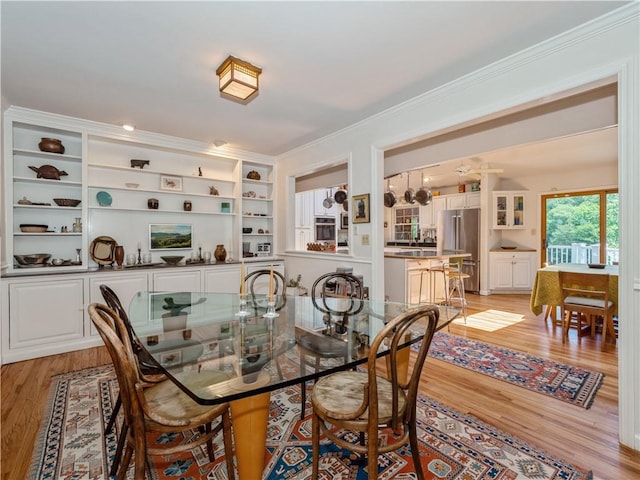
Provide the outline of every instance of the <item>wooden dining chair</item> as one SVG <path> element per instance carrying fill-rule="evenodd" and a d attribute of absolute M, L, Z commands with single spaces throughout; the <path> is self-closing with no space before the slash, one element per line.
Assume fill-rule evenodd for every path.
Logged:
<path fill-rule="evenodd" d="M 227 403 L 214 406 L 199 405 L 183 392 L 169 379 L 147 387 L 139 374 L 136 356 L 129 338 L 125 324 L 114 310 L 105 305 L 94 303 L 88 307 L 89 315 L 103 340 L 111 357 L 117 377 L 125 420 L 127 427 L 125 448 L 121 464 L 117 473 L 118 480 L 124 480 L 134 452 L 134 480 L 144 480 L 145 474 L 150 467 L 146 456 L 166 456 L 193 449 L 198 446 L 206 444 L 210 462 L 214 460 L 212 439 L 222 430 L 228 479 L 234 480 L 235 476 L 234 468 L 229 407 Z M 186 442 L 171 446 L 152 446 L 148 444 L 147 433 L 176 433 L 183 432 Z M 206 374 L 211 378 L 204 379 L 211 384 L 217 383 L 228 376 L 222 372 L 202 370 L 198 375 Z M 200 430 L 200 435 L 193 435 L 192 430 Z M 213 422 L 220 420 L 214 428 Z"/>
<path fill-rule="evenodd" d="M 591 337 L 595 336 L 595 319 L 599 316 L 603 318 L 602 333 L 602 348 L 606 345 L 607 331 L 610 327 L 613 331 L 612 313 L 615 303 L 609 299 L 609 287 L 610 279 L 609 274 L 599 274 L 559 271 L 562 293 L 562 298 L 561 310 L 564 316 L 563 337 L 563 344 L 568 338 L 569 327 L 574 313 L 578 323 L 578 336 L 582 329 L 582 321 L 586 318 L 591 329 Z"/>
<path fill-rule="evenodd" d="M 166 379 L 166 377 L 160 368 L 155 364 L 146 351 L 139 343 L 131 325 L 127 314 L 118 296 L 109 286 L 102 284 L 99 288 L 106 303 L 111 309 L 115 311 L 125 326 L 126 332 L 137 360 L 138 373 L 145 387 L 155 384 Z M 116 451 L 110 472 L 110 475 L 116 475 L 124 446 L 128 428 L 126 421 L 124 421 L 118 439 Z M 109 435 L 113 429 L 120 410 L 122 401 L 120 393 L 119 393 L 106 428 L 104 434 Z M 120 334 L 120 330 L 116 330 L 116 334 Z"/>
<path fill-rule="evenodd" d="M 339 335 L 347 332 L 349 318 L 363 310 L 364 304 L 364 288 L 361 280 L 352 274 L 339 272 L 330 272 L 322 275 L 315 280 L 311 290 L 312 302 L 316 310 L 323 312 L 328 331 L 332 329 Z M 306 375 L 306 366 L 311 366 L 317 373 L 322 360 L 339 358 L 346 362 L 348 358 L 348 342 L 330 335 L 303 334 L 296 339 L 300 356 L 301 375 Z M 301 419 L 305 417 L 306 405 L 306 383 L 300 383 L 301 392 Z M 339 319 L 335 324 L 331 325 L 331 318 Z"/>
<path fill-rule="evenodd" d="M 318 479 L 319 472 L 320 434 L 324 434 L 332 442 L 342 448 L 367 456 L 369 479 L 376 480 L 378 475 L 378 454 L 398 450 L 409 441 L 415 471 L 419 480 L 425 480 L 420 459 L 416 426 L 416 405 L 421 372 L 438 322 L 439 312 L 438 307 L 425 305 L 407 311 L 386 324 L 376 336 L 371 346 L 368 356 L 367 371 L 341 371 L 319 379 L 312 390 L 311 402 L 313 407 L 312 426 L 313 461 L 312 479 Z M 402 353 L 399 347 L 412 327 L 419 321 L 424 335 L 406 380 L 402 380 L 398 367 Z M 376 374 L 376 359 L 380 351 L 389 348 L 389 379 Z M 380 432 L 389 427 L 395 435 L 388 435 L 386 444 L 379 442 Z M 348 441 L 353 437 L 343 435 L 343 430 L 358 432 L 359 444 Z"/>

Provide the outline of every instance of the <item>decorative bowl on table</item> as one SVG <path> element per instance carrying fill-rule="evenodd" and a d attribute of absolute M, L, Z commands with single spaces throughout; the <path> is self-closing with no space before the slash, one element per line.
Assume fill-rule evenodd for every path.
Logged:
<path fill-rule="evenodd" d="M 161 259 L 165 262 L 170 265 L 176 265 L 185 257 L 183 256 L 173 255 L 175 256 L 161 256 Z"/>
<path fill-rule="evenodd" d="M 20 231 L 26 233 L 43 233 L 47 231 L 48 227 L 48 225 L 35 224 L 20 224 Z"/>
<path fill-rule="evenodd" d="M 54 202 L 59 206 L 68 207 L 74 207 L 78 206 L 81 202 L 82 201 L 77 199 L 59 198 L 53 198 Z"/>
<path fill-rule="evenodd" d="M 43 253 L 39 253 L 35 254 L 19 255 L 14 255 L 14 257 L 18 263 L 18 264 L 23 265 L 42 265 L 46 264 L 51 257 L 51 254 Z"/>

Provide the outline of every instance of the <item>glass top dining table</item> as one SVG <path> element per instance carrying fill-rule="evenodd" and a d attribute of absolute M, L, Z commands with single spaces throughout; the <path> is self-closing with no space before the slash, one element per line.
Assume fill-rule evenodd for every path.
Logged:
<path fill-rule="evenodd" d="M 273 309 L 269 312 L 267 298 L 260 296 L 246 299 L 246 308 L 242 307 L 239 294 L 186 292 L 144 292 L 134 295 L 129 307 L 129 319 L 140 344 L 175 383 L 198 403 L 212 405 L 263 393 L 353 367 L 366 361 L 370 344 L 385 323 L 415 306 L 406 304 L 339 298 L 326 299 L 328 308 L 320 300 L 305 296 L 276 297 Z M 439 313 L 438 329 L 445 327 L 460 313 L 458 308 L 438 305 Z M 417 324 L 406 341 L 407 345 L 420 341 L 424 332 Z"/>
<path fill-rule="evenodd" d="M 387 322 L 415 306 L 403 304 L 344 298 L 315 299 L 307 296 L 276 297 L 270 303 L 265 296 L 242 297 L 238 294 L 183 292 L 138 292 L 129 305 L 129 319 L 140 344 L 173 382 L 196 402 L 206 405 L 228 402 L 231 413 L 237 472 L 239 480 L 260 480 L 263 476 L 271 391 L 338 371 L 350 369 L 367 361 L 369 346 L 377 334 Z M 418 321 L 405 340 L 406 348 L 396 367 L 399 375 L 406 375 L 410 345 L 423 338 L 426 320 L 421 329 Z M 459 308 L 439 306 L 438 330 L 444 327 L 459 315 Z M 301 415 L 305 413 L 305 405 L 301 404 Z M 376 354 L 384 357 L 385 350 Z"/>

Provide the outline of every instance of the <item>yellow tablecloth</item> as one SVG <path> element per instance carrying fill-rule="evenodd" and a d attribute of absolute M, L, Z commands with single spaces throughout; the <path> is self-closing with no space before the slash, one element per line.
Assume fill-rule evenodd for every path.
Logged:
<path fill-rule="evenodd" d="M 618 266 L 607 266 L 603 269 L 593 269 L 584 264 L 562 264 L 541 268 L 537 270 L 530 301 L 530 309 L 536 316 L 542 313 L 544 305 L 560 305 L 562 302 L 562 294 L 559 277 L 559 270 L 591 274 L 599 274 L 606 273 L 610 274 L 609 297 L 615 304 L 614 308 L 613 315 L 617 315 L 618 307 Z"/>

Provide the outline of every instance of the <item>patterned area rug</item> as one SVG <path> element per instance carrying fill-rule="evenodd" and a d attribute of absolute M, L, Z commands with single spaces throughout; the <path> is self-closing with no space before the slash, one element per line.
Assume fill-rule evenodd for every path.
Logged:
<path fill-rule="evenodd" d="M 484 374 L 587 409 L 591 406 L 596 393 L 602 384 L 604 374 L 583 369 L 500 347 L 468 339 L 464 337 L 439 332 L 434 337 L 428 353 L 431 357 Z"/>
<path fill-rule="evenodd" d="M 551 456 L 468 415 L 463 414 L 421 395 L 418 405 L 418 434 L 423 467 L 428 479 L 485 480 L 545 480 L 550 479 L 574 480 L 593 479 L 592 474 Z M 54 377 L 50 400 L 33 460 L 29 479 L 80 479 L 84 480 L 103 479 L 111 464 L 117 441 L 115 433 L 104 438 L 103 432 L 117 394 L 117 383 L 112 367 L 106 366 Z M 297 385 L 273 392 L 265 457 L 265 479 L 303 480 L 311 476 L 310 416 L 300 421 L 300 393 Z M 204 449 L 154 460 L 152 467 L 154 479 L 205 480 L 227 480 L 227 475 L 221 442 L 218 437 L 215 462 L 209 463 Z M 326 444 L 321 449 L 321 478 L 360 480 L 368 478 L 366 464 L 347 452 Z M 379 478 L 402 480 L 416 478 L 408 444 L 403 450 L 381 456 L 379 462 Z M 164 443 L 181 441 L 178 436 L 164 435 L 151 440 Z M 131 468 L 128 478 L 133 478 Z"/>

